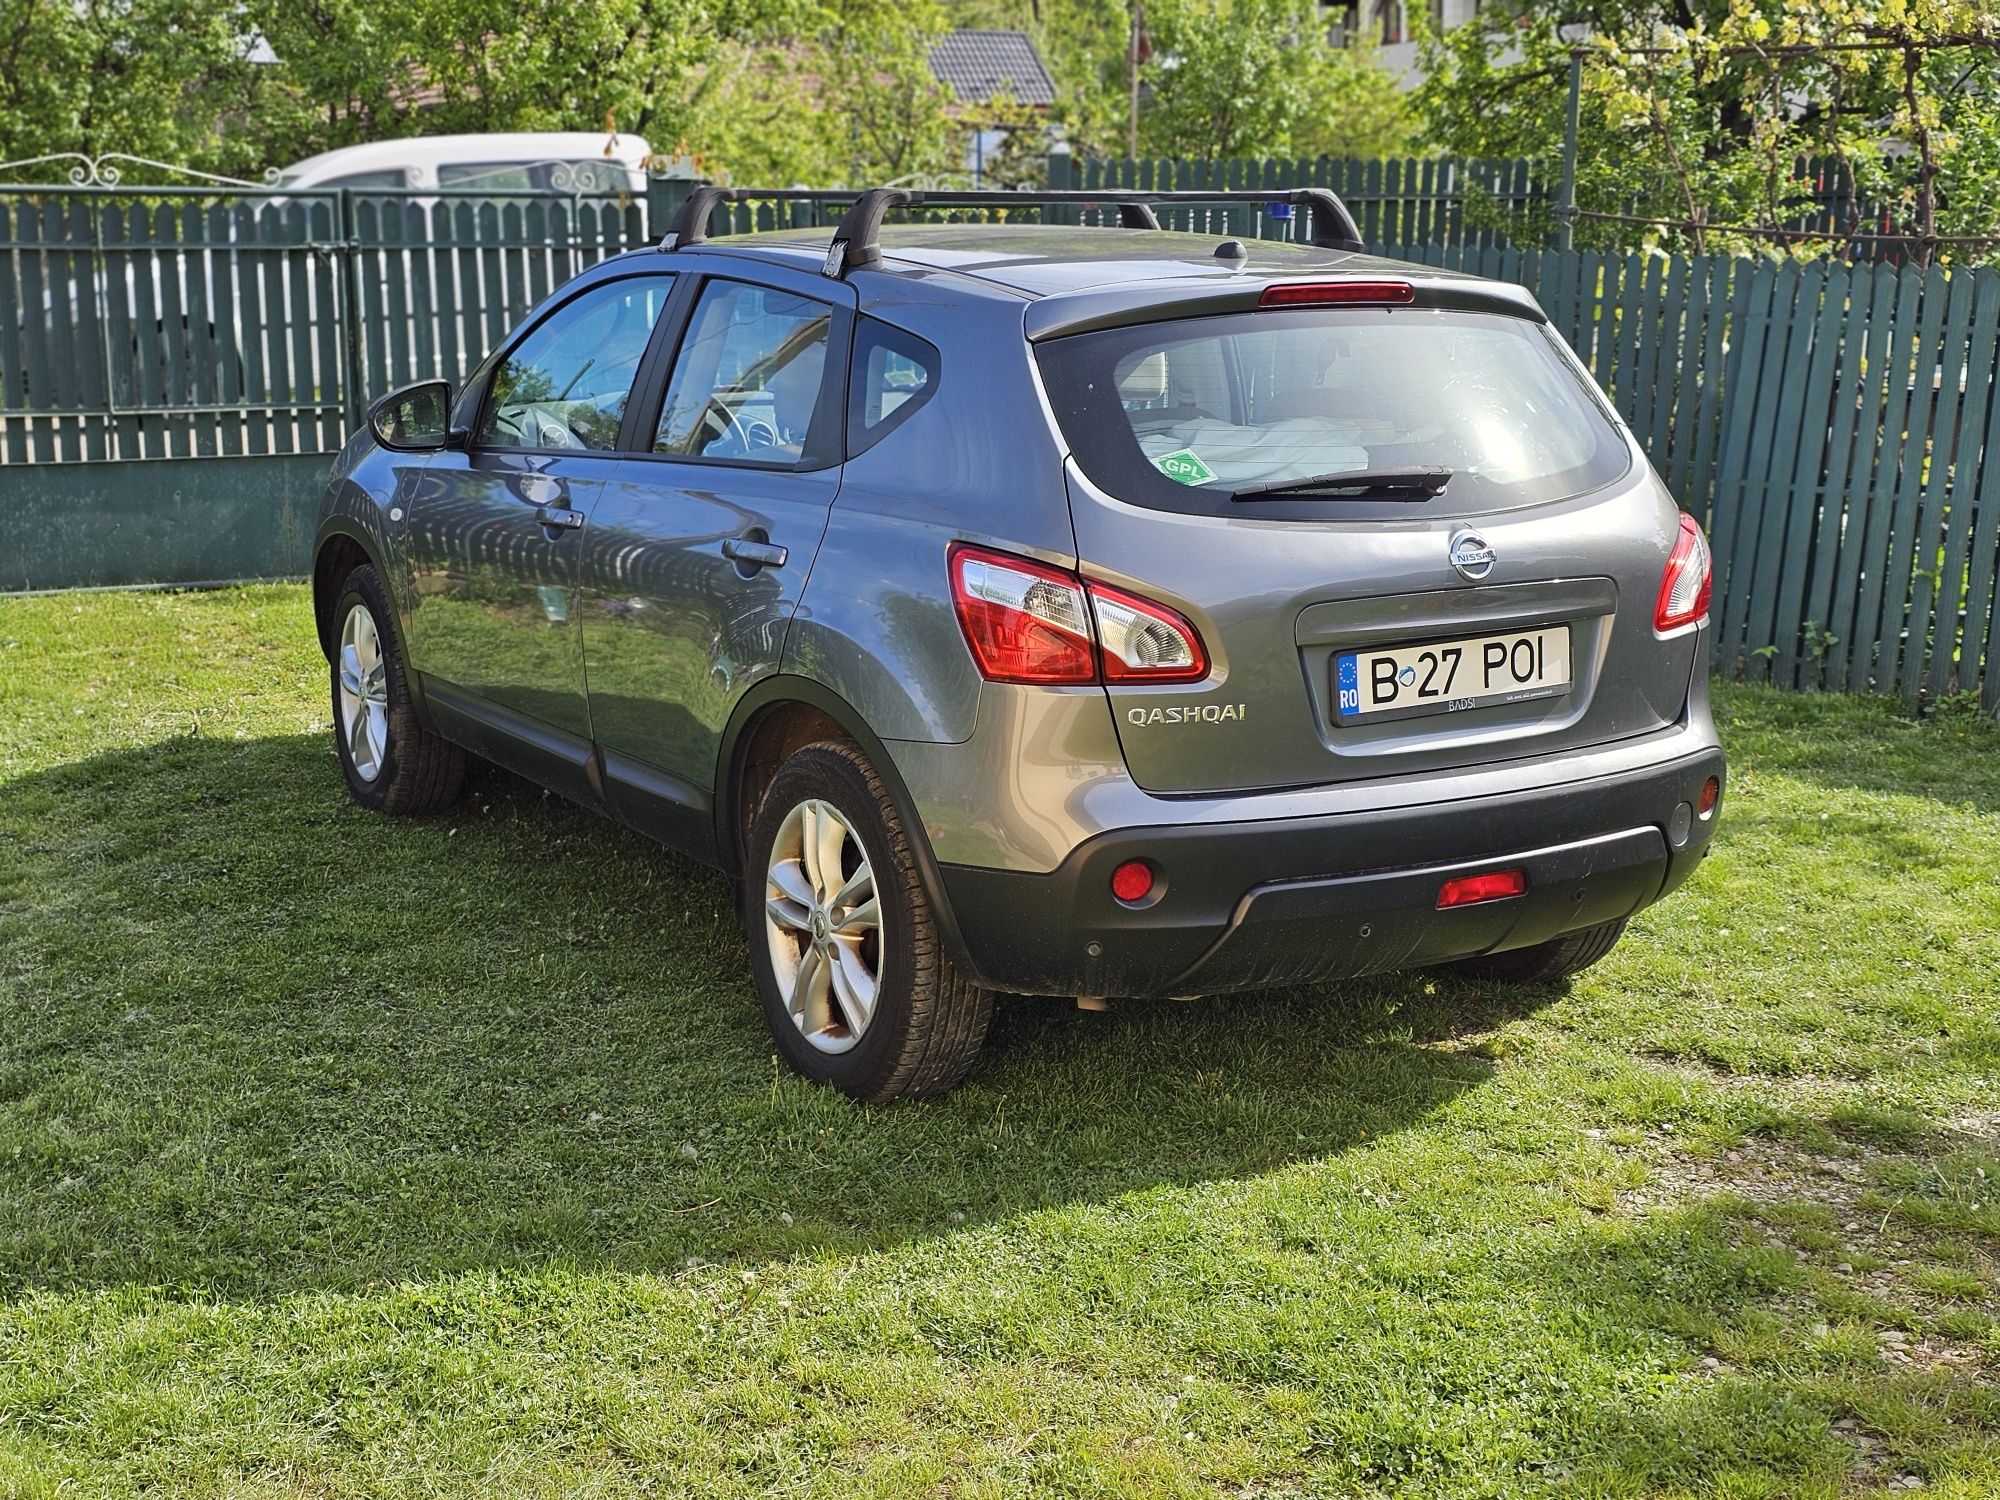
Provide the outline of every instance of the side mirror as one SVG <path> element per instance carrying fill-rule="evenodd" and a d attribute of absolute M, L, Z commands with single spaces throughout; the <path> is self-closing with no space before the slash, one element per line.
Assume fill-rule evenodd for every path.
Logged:
<path fill-rule="evenodd" d="M 369 410 L 367 419 L 375 439 L 384 447 L 399 451 L 436 451 L 451 446 L 450 414 L 453 390 L 448 382 L 437 380 L 413 384 L 381 398 Z"/>

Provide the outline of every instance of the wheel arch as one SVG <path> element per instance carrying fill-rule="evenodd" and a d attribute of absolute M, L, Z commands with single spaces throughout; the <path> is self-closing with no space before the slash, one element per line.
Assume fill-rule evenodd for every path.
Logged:
<path fill-rule="evenodd" d="M 316 543 L 311 574 L 312 597 L 316 630 L 322 653 L 331 657 L 338 623 L 333 617 L 340 585 L 357 566 L 368 565 L 380 566 L 359 529 L 333 523 L 323 530 Z"/>

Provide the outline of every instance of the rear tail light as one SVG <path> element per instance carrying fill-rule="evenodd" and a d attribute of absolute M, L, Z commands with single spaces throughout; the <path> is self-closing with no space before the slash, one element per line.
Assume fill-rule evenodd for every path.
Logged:
<path fill-rule="evenodd" d="M 1110 682 L 1191 682 L 1207 676 L 1210 666 L 1198 632 L 1185 618 L 1163 605 L 1018 556 L 959 544 L 949 554 L 952 594 L 957 617 L 981 673 L 988 681 L 1045 685 L 1077 685 Z"/>
<path fill-rule="evenodd" d="M 962 546 L 953 550 L 950 561 L 953 601 L 960 624 L 982 675 L 989 681 L 1036 684 L 1090 684 L 1098 681 L 1096 654 L 1080 580 L 1071 575 L 1022 558 Z"/>
<path fill-rule="evenodd" d="M 1161 605 L 1101 584 L 1087 583 L 1087 588 L 1102 647 L 1102 670 L 1107 681 L 1187 682 L 1207 676 L 1208 664 L 1199 635 L 1185 618 Z"/>
<path fill-rule="evenodd" d="M 1438 910 L 1520 896 L 1526 892 L 1525 871 L 1515 869 L 1455 878 L 1444 883 L 1439 892 L 1436 903 Z"/>
<path fill-rule="evenodd" d="M 1662 634 L 1695 624 L 1708 615 L 1713 583 L 1712 558 L 1699 524 L 1691 515 L 1681 513 L 1680 531 L 1666 567 L 1656 605 L 1655 629 Z"/>
<path fill-rule="evenodd" d="M 1406 305 L 1414 301 L 1414 286 L 1405 282 L 1367 281 L 1341 281 L 1317 283 L 1284 283 L 1265 287 L 1260 298 L 1260 306 L 1265 308 L 1331 304 Z"/>
<path fill-rule="evenodd" d="M 1696 810 L 1699 816 L 1705 819 L 1712 813 L 1719 799 L 1720 789 L 1719 778 L 1711 776 L 1705 782 L 1700 792 Z"/>

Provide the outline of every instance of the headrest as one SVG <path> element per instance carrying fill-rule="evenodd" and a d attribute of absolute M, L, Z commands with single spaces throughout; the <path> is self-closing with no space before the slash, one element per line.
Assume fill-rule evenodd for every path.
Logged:
<path fill-rule="evenodd" d="M 1121 401 L 1128 405 L 1144 405 L 1164 401 L 1168 392 L 1168 363 L 1166 353 L 1163 349 L 1141 358 L 1128 370 L 1118 377 L 1117 383 Z"/>

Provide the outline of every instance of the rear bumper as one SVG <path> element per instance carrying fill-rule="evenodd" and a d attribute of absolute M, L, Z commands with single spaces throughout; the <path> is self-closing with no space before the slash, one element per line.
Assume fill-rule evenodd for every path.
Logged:
<path fill-rule="evenodd" d="M 939 869 L 964 960 L 987 987 L 1021 993 L 1143 996 L 1226 991 L 1361 975 L 1524 946 L 1634 913 L 1680 885 L 1705 856 L 1721 807 L 1705 819 L 1691 816 L 1705 780 L 1725 772 L 1722 753 L 1713 747 L 1641 767 L 1557 785 L 1385 810 L 1277 820 L 1121 829 L 1095 836 L 1047 874 L 944 864 Z M 1456 875 L 1501 868 L 1525 870 L 1528 890 L 1520 897 L 1439 911 L 1439 885 Z M 1121 862 L 1143 855 L 1163 877 L 1151 904 L 1135 910 L 1110 895 L 1110 874 Z"/>

